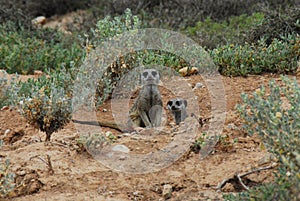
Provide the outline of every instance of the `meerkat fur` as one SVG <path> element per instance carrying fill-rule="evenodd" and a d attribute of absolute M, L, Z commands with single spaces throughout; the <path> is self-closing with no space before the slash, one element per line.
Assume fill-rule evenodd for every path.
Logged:
<path fill-rule="evenodd" d="M 134 126 L 151 128 L 152 127 L 157 127 L 161 125 L 162 109 L 162 101 L 160 92 L 158 88 L 158 84 L 160 80 L 160 75 L 158 71 L 154 69 L 145 69 L 141 74 L 141 79 L 142 87 L 140 91 L 138 96 L 135 101 L 129 112 L 129 116 Z"/>

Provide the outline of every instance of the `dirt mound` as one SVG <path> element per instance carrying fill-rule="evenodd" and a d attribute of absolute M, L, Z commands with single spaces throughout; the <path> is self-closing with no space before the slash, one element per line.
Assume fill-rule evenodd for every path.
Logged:
<path fill-rule="evenodd" d="M 18 201 L 25 200 L 164 200 L 166 186 L 171 185 L 171 200 L 218 200 L 222 198 L 222 193 L 216 191 L 217 186 L 225 179 L 233 177 L 238 173 L 242 174 L 255 168 L 269 165 L 276 161 L 263 147 L 257 136 L 252 137 L 246 136 L 242 129 L 240 120 L 236 114 L 234 108 L 236 104 L 241 102 L 240 96 L 241 92 L 251 93 L 262 84 L 267 84 L 272 77 L 278 80 L 278 76 L 270 75 L 263 76 L 251 76 L 247 78 L 234 78 L 222 77 L 226 93 L 227 112 L 225 123 L 221 137 L 211 154 L 202 160 L 199 159 L 199 154 L 192 151 L 188 151 L 171 165 L 156 172 L 144 174 L 128 174 L 121 172 L 117 172 L 103 165 L 86 152 L 79 149 L 78 142 L 79 137 L 73 122 L 69 123 L 66 127 L 53 135 L 50 143 L 44 144 L 45 134 L 28 125 L 22 116 L 14 109 L 0 110 L 0 137 L 4 142 L 1 152 L 1 160 L 9 159 L 11 163 L 10 170 L 16 174 L 17 187 L 14 192 L 10 194 L 12 200 Z M 127 136 L 117 130 L 105 127 L 104 132 L 110 131 L 116 138 L 116 143 L 125 145 L 131 151 L 137 153 L 148 153 L 160 149 L 172 140 L 172 130 L 168 133 L 143 142 L 132 136 Z M 211 103 L 207 88 L 203 87 L 193 90 L 197 97 L 200 110 L 200 116 L 204 118 L 210 118 Z M 274 168 L 243 177 L 243 183 L 249 187 L 272 181 Z M 110 100 L 99 107 L 97 114 L 99 121 L 105 120 L 109 121 L 113 120 Z M 221 192 L 239 192 L 244 188 L 233 180 L 224 185 Z M 196 75 L 186 78 L 192 89 L 198 82 L 204 83 L 200 75 Z M 196 137 L 201 136 L 206 124 L 205 122 Z M 163 92 L 164 102 L 171 97 Z M 166 122 L 172 122 L 171 117 Z"/>

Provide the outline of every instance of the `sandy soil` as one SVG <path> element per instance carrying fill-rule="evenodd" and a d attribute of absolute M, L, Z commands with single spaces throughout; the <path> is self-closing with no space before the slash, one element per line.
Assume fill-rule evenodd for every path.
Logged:
<path fill-rule="evenodd" d="M 210 154 L 201 161 L 197 152 L 189 149 L 179 158 L 166 167 L 155 172 L 140 174 L 134 174 L 117 171 L 103 165 L 80 146 L 78 142 L 80 137 L 73 122 L 69 123 L 65 128 L 53 134 L 50 143 L 44 143 L 45 134 L 29 125 L 16 109 L 5 109 L 0 111 L 0 138 L 5 142 L 0 153 L 1 160 L 9 159 L 11 163 L 10 170 L 16 174 L 17 187 L 11 194 L 9 200 L 19 201 L 32 200 L 145 200 L 164 200 L 167 195 L 166 190 L 169 185 L 172 191 L 169 200 L 222 200 L 222 193 L 237 192 L 244 190 L 237 182 L 227 183 L 220 191 L 216 192 L 216 187 L 225 179 L 232 177 L 237 173 L 244 173 L 254 168 L 267 166 L 277 161 L 266 150 L 257 136 L 248 137 L 241 127 L 241 122 L 235 110 L 235 105 L 241 102 L 240 93 L 251 93 L 261 85 L 266 85 L 270 79 L 279 79 L 278 75 L 267 74 L 262 76 L 250 76 L 246 78 L 239 77 L 235 78 L 222 77 L 226 94 L 226 119 L 220 139 Z M 173 127 L 171 115 L 166 111 L 167 118 L 163 135 L 148 135 L 146 139 L 140 139 L 138 135 L 128 135 L 114 129 L 103 127 L 102 132 L 110 131 L 116 138 L 115 144 L 123 144 L 133 153 L 147 153 L 159 150 L 174 139 L 174 133 L 177 127 Z M 198 118 L 207 119 L 211 118 L 211 103 L 207 87 L 194 89 L 200 113 Z M 252 174 L 243 178 L 244 183 L 250 187 L 267 182 L 272 182 L 275 168 Z M 98 108 L 97 115 L 99 121 L 113 121 L 110 99 Z M 199 82 L 204 83 L 201 75 L 195 75 L 186 78 L 191 90 Z M 195 138 L 199 137 L 209 127 L 209 119 L 197 132 Z M 169 94 L 167 90 L 161 89 L 164 103 L 174 95 Z M 51 162 L 52 169 L 46 164 L 48 155 Z"/>

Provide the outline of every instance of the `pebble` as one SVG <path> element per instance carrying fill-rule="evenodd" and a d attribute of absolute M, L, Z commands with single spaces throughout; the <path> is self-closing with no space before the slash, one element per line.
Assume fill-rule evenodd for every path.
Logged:
<path fill-rule="evenodd" d="M 171 198 L 172 194 L 172 186 L 170 184 L 166 184 L 163 186 L 163 190 L 162 194 L 164 198 L 164 199 L 168 199 Z"/>
<path fill-rule="evenodd" d="M 8 110 L 9 108 L 9 106 L 4 106 L 0 109 L 3 111 L 4 110 Z"/>
<path fill-rule="evenodd" d="M 193 89 L 193 90 L 201 88 L 204 88 L 204 85 L 202 83 L 198 82 L 199 83 L 196 83 L 194 88 Z"/>
<path fill-rule="evenodd" d="M 4 136 L 5 136 L 12 130 L 8 129 L 6 131 L 5 129 Z"/>
<path fill-rule="evenodd" d="M 35 27 L 39 27 L 45 24 L 46 22 L 46 17 L 42 16 L 39 16 L 35 18 L 31 21 L 32 25 L 37 26 Z"/>
<path fill-rule="evenodd" d="M 117 151 L 125 153 L 129 153 L 130 149 L 129 151 L 129 148 L 124 145 L 115 145 L 112 149 L 113 151 Z"/>

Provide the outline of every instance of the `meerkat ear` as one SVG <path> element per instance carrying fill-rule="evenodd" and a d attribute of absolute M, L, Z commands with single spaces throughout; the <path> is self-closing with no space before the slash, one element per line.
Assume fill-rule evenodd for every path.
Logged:
<path fill-rule="evenodd" d="M 185 107 L 187 107 L 187 100 L 183 100 Z"/>

